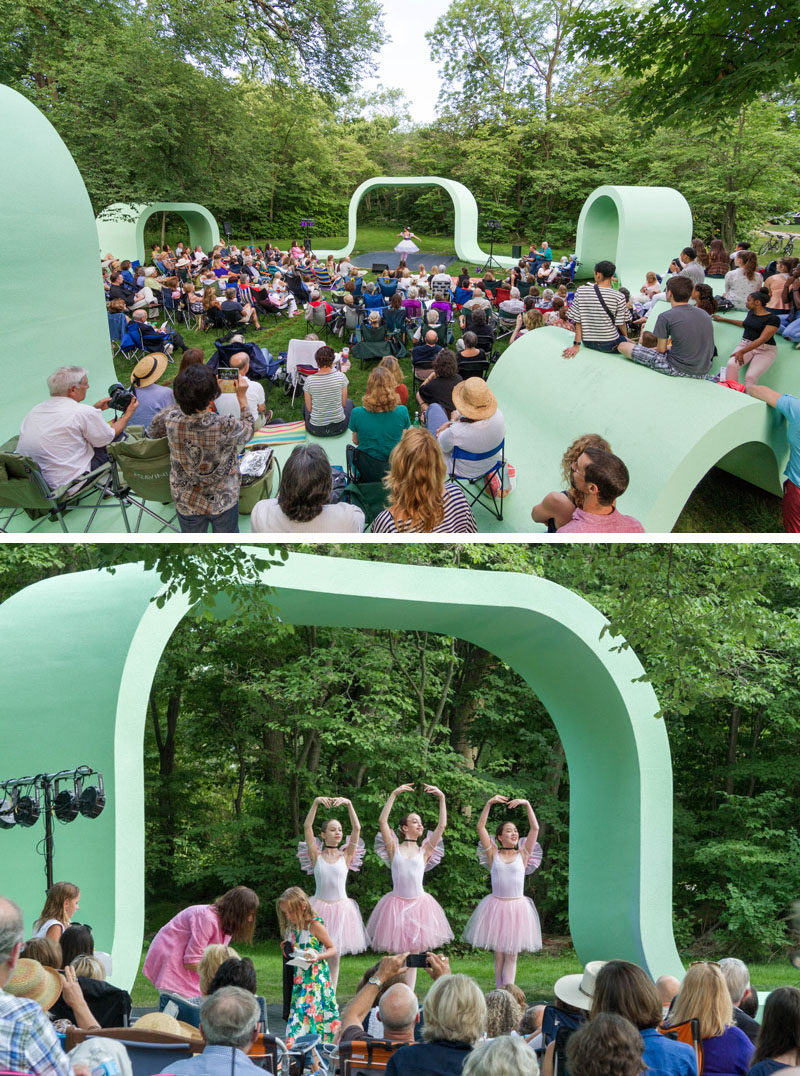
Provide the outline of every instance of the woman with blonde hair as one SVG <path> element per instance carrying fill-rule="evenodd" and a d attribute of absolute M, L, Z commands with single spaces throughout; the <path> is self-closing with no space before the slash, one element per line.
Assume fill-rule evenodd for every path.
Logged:
<path fill-rule="evenodd" d="M 408 389 L 404 382 L 404 375 L 398 359 L 394 355 L 390 354 L 381 359 L 379 366 L 389 371 L 395 383 L 395 391 L 402 405 L 407 404 L 409 394 Z"/>
<path fill-rule="evenodd" d="M 198 976 L 201 996 L 207 996 L 209 986 L 220 966 L 227 960 L 233 958 L 239 958 L 238 952 L 231 946 L 220 944 L 213 944 L 206 947 L 198 967 Z"/>
<path fill-rule="evenodd" d="M 498 988 L 488 993 L 485 998 L 487 1014 L 486 1021 L 486 1033 L 487 1039 L 510 1035 L 514 1031 L 518 1024 L 522 1014 L 518 1004 L 508 991 Z"/>
<path fill-rule="evenodd" d="M 390 454 L 390 471 L 383 482 L 389 494 L 389 506 L 374 519 L 371 529 L 373 533 L 475 533 L 477 529 L 472 512 L 461 488 L 456 483 L 448 483 L 445 460 L 436 438 L 423 427 L 410 427 Z"/>
<path fill-rule="evenodd" d="M 748 1071 L 754 1048 L 748 1037 L 734 1023 L 732 999 L 718 963 L 695 963 L 689 967 L 666 1023 L 669 1028 L 694 1019 L 698 1020 L 703 1052 L 703 1076 L 744 1076 Z"/>
<path fill-rule="evenodd" d="M 290 1013 L 286 1029 L 285 1041 L 290 1047 L 299 1035 L 319 1034 L 324 1042 L 332 1042 L 340 1026 L 339 1013 L 334 991 L 331 985 L 329 959 L 337 953 L 322 918 L 316 915 L 307 895 L 300 887 L 290 887 L 281 894 L 276 903 L 278 923 L 282 941 L 287 944 L 287 953 L 305 958 L 306 967 L 295 967 Z"/>
<path fill-rule="evenodd" d="M 426 996 L 423 1005 L 423 1034 L 424 1042 L 403 1046 L 392 1055 L 386 1068 L 387 1076 L 401 1076 L 405 1073 L 460 1073 L 473 1048 L 484 1034 L 486 1019 L 486 1003 L 482 992 L 472 978 L 463 974 L 446 974 L 436 979 Z"/>
<path fill-rule="evenodd" d="M 388 460 L 392 450 L 411 425 L 407 408 L 399 403 L 392 373 L 384 367 L 378 365 L 370 373 L 361 406 L 354 408 L 350 415 L 349 424 L 353 443 L 371 456 L 379 460 Z"/>
<path fill-rule="evenodd" d="M 547 494 L 542 501 L 533 508 L 531 514 L 534 521 L 546 524 L 549 533 L 553 533 L 571 520 L 576 508 L 583 508 L 584 493 L 576 488 L 572 482 L 573 466 L 587 448 L 598 448 L 611 453 L 611 447 L 607 440 L 598 434 L 583 435 L 572 442 L 563 455 L 561 463 L 562 478 L 566 488 L 561 491 L 554 491 Z"/>
<path fill-rule="evenodd" d="M 516 324 L 514 331 L 510 339 L 511 344 L 522 335 L 544 326 L 544 316 L 542 312 L 534 307 L 521 314 L 517 315 Z"/>
<path fill-rule="evenodd" d="M 462 1070 L 463 1076 L 508 1076 L 513 1073 L 517 1076 L 539 1076 L 539 1067 L 535 1051 L 530 1048 L 522 1037 L 504 1035 L 478 1046 L 468 1054 Z"/>
<path fill-rule="evenodd" d="M 34 938 L 45 937 L 55 942 L 59 942 L 65 929 L 70 925 L 72 918 L 79 907 L 80 891 L 76 885 L 66 882 L 57 882 L 47 890 L 45 904 L 39 917 L 34 923 Z"/>

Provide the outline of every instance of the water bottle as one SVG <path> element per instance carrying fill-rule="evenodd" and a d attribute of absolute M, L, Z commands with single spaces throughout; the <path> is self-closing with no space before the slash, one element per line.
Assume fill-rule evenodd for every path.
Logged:
<path fill-rule="evenodd" d="M 413 423 L 413 425 L 418 427 L 420 424 L 420 415 L 419 411 L 415 411 Z"/>

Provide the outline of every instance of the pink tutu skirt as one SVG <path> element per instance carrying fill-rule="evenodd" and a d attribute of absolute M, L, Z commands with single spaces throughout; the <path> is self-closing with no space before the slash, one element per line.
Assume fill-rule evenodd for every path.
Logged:
<path fill-rule="evenodd" d="M 480 903 L 467 923 L 462 938 L 472 946 L 502 953 L 517 953 L 521 951 L 538 951 L 543 947 L 539 918 L 533 901 L 526 897 L 509 900 L 500 899 L 488 894 Z"/>
<path fill-rule="evenodd" d="M 328 902 L 312 896 L 310 902 L 316 915 L 320 916 L 340 956 L 363 952 L 368 948 L 369 943 L 358 904 L 355 900 L 348 898 L 336 901 Z"/>
<path fill-rule="evenodd" d="M 370 916 L 367 926 L 367 931 L 372 949 L 379 952 L 399 953 L 408 952 L 424 952 L 438 948 L 452 940 L 454 936 L 444 912 L 436 900 L 428 892 L 411 899 L 402 899 L 389 892 L 381 898 Z"/>

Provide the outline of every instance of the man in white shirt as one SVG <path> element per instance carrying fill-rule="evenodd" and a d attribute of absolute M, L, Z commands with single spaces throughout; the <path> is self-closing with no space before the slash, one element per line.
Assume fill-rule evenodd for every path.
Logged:
<path fill-rule="evenodd" d="M 435 295 L 439 291 L 445 291 L 449 295 L 452 288 L 452 278 L 444 270 L 444 266 L 435 266 L 432 270 L 432 275 L 429 286 L 431 294 Z"/>
<path fill-rule="evenodd" d="M 231 367 L 239 370 L 240 375 L 247 383 L 246 399 L 248 407 L 253 417 L 255 429 L 261 429 L 272 417 L 272 410 L 267 414 L 264 388 L 260 383 L 249 380 L 246 376 L 249 369 L 249 355 L 245 352 L 236 352 L 230 359 Z M 217 413 L 223 415 L 231 415 L 238 418 L 240 413 L 239 401 L 235 394 L 223 392 L 215 402 Z"/>
<path fill-rule="evenodd" d="M 135 396 L 122 414 L 108 424 L 100 413 L 108 407 L 109 397 L 103 398 L 91 406 L 84 403 L 89 386 L 87 370 L 77 366 L 66 366 L 58 369 L 47 378 L 50 399 L 36 406 L 26 415 L 21 424 L 17 453 L 31 457 L 38 463 L 44 477 L 51 487 L 55 489 L 78 478 L 108 461 L 106 447 L 122 433 L 139 404 Z"/>

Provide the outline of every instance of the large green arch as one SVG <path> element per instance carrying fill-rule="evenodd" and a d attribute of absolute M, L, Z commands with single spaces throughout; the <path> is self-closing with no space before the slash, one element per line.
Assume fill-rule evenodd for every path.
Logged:
<path fill-rule="evenodd" d="M 157 213 L 175 213 L 183 218 L 189 228 L 189 240 L 192 247 L 199 244 L 207 253 L 220 241 L 218 224 L 212 213 L 202 205 L 195 203 L 154 202 L 134 204 L 115 203 L 102 210 L 96 219 L 99 246 L 102 253 L 110 252 L 120 259 L 138 260 L 142 264 L 146 263 L 144 236 L 145 226 L 150 217 Z"/>
<path fill-rule="evenodd" d="M 478 238 L 478 207 L 473 195 L 466 186 L 449 178 L 433 176 L 398 177 L 380 176 L 367 179 L 356 189 L 351 198 L 348 211 L 348 241 L 345 246 L 336 250 L 317 250 L 318 256 L 326 257 L 331 253 L 336 259 L 349 255 L 355 247 L 357 232 L 357 212 L 360 201 L 369 190 L 384 186 L 438 186 L 444 189 L 452 200 L 455 211 L 455 224 L 454 239 L 457 256 L 466 263 L 484 264 L 489 260 L 489 254 L 481 248 Z M 516 259 L 494 255 L 494 260 L 506 269 L 518 264 Z"/>
<path fill-rule="evenodd" d="M 628 288 L 638 288 L 644 281 L 646 271 L 666 272 L 672 260 L 692 239 L 692 220 L 691 209 L 682 194 L 673 188 L 607 185 L 596 188 L 585 201 L 578 220 L 576 248 L 579 260 L 590 266 L 601 260 L 610 260 L 616 264 L 618 277 Z"/>
<path fill-rule="evenodd" d="M 664 722 L 654 719 L 659 706 L 636 655 L 609 634 L 604 616 L 579 596 L 541 578 L 525 575 L 394 565 L 291 553 L 286 563 L 262 573 L 261 580 L 276 589 L 274 601 L 283 622 L 441 632 L 458 635 L 493 651 L 527 679 L 547 707 L 562 740 L 570 773 L 570 926 L 580 959 L 621 957 L 635 961 L 654 974 L 682 974 L 671 924 L 672 774 Z M 104 771 L 110 804 L 97 821 L 81 819 L 56 831 L 55 877 L 73 877 L 82 887 L 82 912 L 104 946 L 111 945 L 118 984 L 129 986 L 137 969 L 142 940 L 144 841 L 142 742 L 149 688 L 162 651 L 189 606 L 183 595 L 167 600 L 162 609 L 150 600 L 161 590 L 157 577 L 134 564 L 115 569 L 58 576 L 22 590 L 0 606 L 0 692 L 5 702 L 2 723 L 4 767 L 10 777 L 88 762 Z M 41 834 L 17 827 L 0 833 L 6 894 L 22 904 L 29 923 L 40 907 L 43 869 L 34 847 Z M 37 653 L 37 676 L 22 675 L 20 657 Z M 258 560 L 267 554 L 252 548 L 248 554 Z"/>

